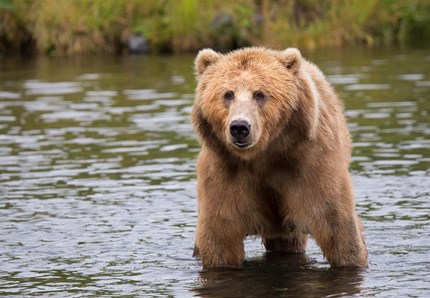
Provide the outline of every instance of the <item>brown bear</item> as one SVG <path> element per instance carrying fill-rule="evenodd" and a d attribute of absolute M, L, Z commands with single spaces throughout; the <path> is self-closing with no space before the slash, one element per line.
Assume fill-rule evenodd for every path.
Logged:
<path fill-rule="evenodd" d="M 222 55 L 209 49 L 201 50 L 196 57 L 195 66 L 198 83 L 192 113 L 192 123 L 201 143 L 202 148 L 197 161 L 198 217 L 195 248 L 195 255 L 200 255 L 204 268 L 227 267 L 241 267 L 244 259 L 244 238 L 248 235 L 260 235 L 266 249 L 270 251 L 301 253 L 305 251 L 308 235 L 312 235 L 332 267 L 367 267 L 367 250 L 362 233 L 362 226 L 355 212 L 353 188 L 349 168 L 351 152 L 351 142 L 343 112 L 343 106 L 331 86 L 317 67 L 303 58 L 298 50 L 294 48 L 278 51 L 262 48 L 245 48 Z"/>

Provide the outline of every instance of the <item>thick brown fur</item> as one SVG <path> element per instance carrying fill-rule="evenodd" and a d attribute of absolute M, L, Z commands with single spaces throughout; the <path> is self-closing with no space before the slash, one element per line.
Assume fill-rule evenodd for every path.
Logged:
<path fill-rule="evenodd" d="M 197 164 L 198 188 L 198 217 L 195 252 L 200 254 L 204 268 L 227 267 L 240 267 L 244 259 L 244 248 L 243 241 L 246 235 L 260 235 L 267 250 L 301 253 L 305 251 L 308 233 L 312 235 L 332 267 L 367 267 L 367 250 L 362 233 L 362 226 L 356 214 L 352 182 L 348 171 L 351 152 L 351 143 L 343 112 L 343 107 L 331 86 L 317 67 L 303 58 L 297 49 L 290 48 L 283 51 L 276 51 L 263 48 L 247 48 L 223 55 L 208 49 L 200 51 L 195 62 L 198 84 L 192 114 L 193 125 L 202 145 Z M 246 149 L 236 146 L 229 130 L 232 120 L 247 119 L 251 128 Z"/>

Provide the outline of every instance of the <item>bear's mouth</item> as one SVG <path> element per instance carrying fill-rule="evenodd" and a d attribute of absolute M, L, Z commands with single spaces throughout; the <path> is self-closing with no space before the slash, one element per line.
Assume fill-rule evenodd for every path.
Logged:
<path fill-rule="evenodd" d="M 248 142 L 244 141 L 234 141 L 233 144 L 237 147 L 241 149 L 244 149 L 250 146 L 250 144 Z"/>

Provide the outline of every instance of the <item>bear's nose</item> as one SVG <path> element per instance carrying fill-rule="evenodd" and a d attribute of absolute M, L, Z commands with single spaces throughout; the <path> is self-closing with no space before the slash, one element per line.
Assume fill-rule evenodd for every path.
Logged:
<path fill-rule="evenodd" d="M 238 138 L 243 138 L 248 136 L 250 132 L 251 125 L 245 120 L 235 120 L 231 122 L 230 127 L 230 133 L 233 137 Z"/>

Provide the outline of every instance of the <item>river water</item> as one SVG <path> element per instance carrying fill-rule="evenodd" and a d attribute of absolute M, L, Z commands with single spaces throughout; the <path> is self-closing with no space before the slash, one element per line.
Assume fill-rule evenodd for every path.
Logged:
<path fill-rule="evenodd" d="M 25 297 L 33 296 L 84 297 L 117 296 L 235 297 L 248 296 L 312 297 L 368 296 L 385 297 L 430 297 L 430 51 L 421 49 L 350 49 L 304 53 L 320 66 L 343 99 L 354 145 L 351 169 L 355 183 L 357 210 L 363 221 L 369 252 L 369 268 L 364 270 L 330 269 L 319 248 L 311 240 L 305 256 L 290 256 L 265 253 L 260 239 L 246 239 L 246 260 L 242 270 L 204 272 L 192 255 L 196 219 L 195 160 L 199 147 L 190 124 L 190 112 L 195 84 L 191 56 L 40 58 L 27 59 L 0 57 L 0 295 Z"/>

